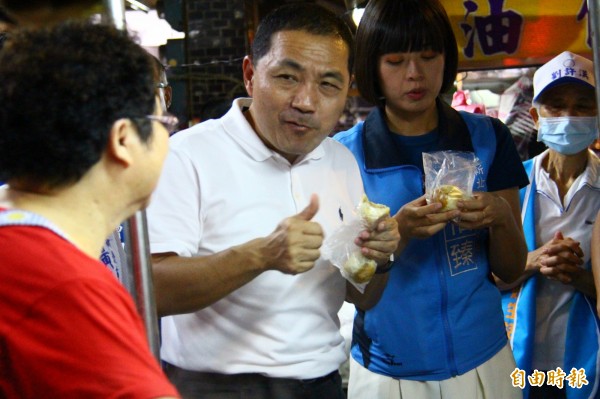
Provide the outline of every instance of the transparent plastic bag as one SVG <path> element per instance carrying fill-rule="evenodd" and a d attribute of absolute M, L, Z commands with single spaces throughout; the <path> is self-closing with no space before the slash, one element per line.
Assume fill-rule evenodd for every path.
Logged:
<path fill-rule="evenodd" d="M 346 216 L 343 224 L 339 227 L 329 236 L 325 240 L 321 248 L 321 254 L 324 259 L 330 261 L 333 265 L 339 269 L 343 277 L 349 281 L 358 291 L 362 293 L 375 272 L 378 264 L 373 260 L 369 259 L 362 255 L 360 248 L 353 242 L 364 229 L 373 230 L 381 220 L 389 215 L 389 208 L 383 205 L 371 203 L 365 195 L 352 214 Z"/>
<path fill-rule="evenodd" d="M 442 203 L 442 207 L 441 211 L 449 211 L 457 208 L 456 202 L 462 199 L 467 199 L 472 198 L 472 189 L 475 178 L 480 165 L 479 159 L 471 152 L 447 151 L 438 151 L 440 152 L 423 153 L 423 162 L 425 177 L 425 190 L 426 198 L 428 203 L 438 202 Z"/>

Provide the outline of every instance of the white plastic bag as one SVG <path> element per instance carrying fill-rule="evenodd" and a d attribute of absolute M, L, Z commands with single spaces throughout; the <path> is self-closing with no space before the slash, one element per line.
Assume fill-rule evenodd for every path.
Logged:
<path fill-rule="evenodd" d="M 461 199 L 467 199 L 472 198 L 472 189 L 480 162 L 473 152 L 446 151 L 438 151 L 440 152 L 423 153 L 423 162 L 425 178 L 425 188 L 426 198 L 428 203 L 437 202 L 441 202 L 443 206 L 441 211 L 447 211 L 456 209 L 456 202 Z"/>
<path fill-rule="evenodd" d="M 351 215 L 346 216 L 343 224 L 329 236 L 325 240 L 321 248 L 322 257 L 330 262 L 339 269 L 341 274 L 345 278 L 362 293 L 375 272 L 377 265 L 375 261 L 367 258 L 361 253 L 361 249 L 353 242 L 364 229 L 373 230 L 382 219 L 389 215 L 389 208 L 385 206 L 369 202 L 365 195 L 362 200 Z"/>

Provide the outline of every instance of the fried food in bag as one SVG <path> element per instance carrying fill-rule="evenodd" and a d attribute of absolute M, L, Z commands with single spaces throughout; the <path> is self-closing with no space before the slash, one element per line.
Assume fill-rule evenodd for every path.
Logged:
<path fill-rule="evenodd" d="M 321 249 L 322 256 L 327 260 L 340 269 L 342 276 L 348 280 L 362 293 L 378 267 L 376 262 L 362 255 L 360 248 L 354 242 L 355 238 L 365 229 L 374 230 L 380 221 L 389 216 L 390 208 L 384 205 L 373 203 L 364 195 L 361 201 L 356 208 L 354 214 L 348 216 L 343 225 L 333 232 L 330 236 L 326 238 Z"/>
<path fill-rule="evenodd" d="M 359 284 L 366 283 L 370 280 L 375 273 L 378 264 L 373 260 L 367 258 L 359 252 L 352 252 L 348 258 L 344 263 L 343 268 L 344 272 L 350 277 L 351 281 Z"/>
<path fill-rule="evenodd" d="M 425 191 L 427 202 L 430 203 L 438 202 L 442 204 L 441 212 L 457 209 L 457 202 L 463 199 L 468 199 L 472 198 L 473 186 L 477 172 L 480 167 L 480 162 L 473 152 L 443 151 L 437 152 L 423 153 L 423 162 L 425 178 Z"/>
<path fill-rule="evenodd" d="M 368 200 L 366 194 L 364 194 L 358 206 L 358 212 L 361 219 L 366 225 L 367 229 L 374 230 L 379 222 L 390 214 L 390 210 L 388 206 L 381 204 L 374 203 Z"/>
<path fill-rule="evenodd" d="M 457 209 L 457 202 L 465 197 L 463 191 L 457 187 L 452 185 L 442 185 L 435 188 L 432 194 L 431 198 L 431 202 L 438 202 L 442 204 L 441 212 Z"/>

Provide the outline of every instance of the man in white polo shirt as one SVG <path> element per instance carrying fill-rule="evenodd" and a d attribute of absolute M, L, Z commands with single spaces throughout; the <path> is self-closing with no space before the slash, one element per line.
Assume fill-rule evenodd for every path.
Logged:
<path fill-rule="evenodd" d="M 531 185 L 521 190 L 521 199 L 524 230 L 529 250 L 526 269 L 520 280 L 522 284 L 504 295 L 503 303 L 509 334 L 517 366 L 528 375 L 545 376 L 543 383 L 525 386 L 524 398 L 585 398 L 598 397 L 599 372 L 598 367 L 598 319 L 595 312 L 596 294 L 590 262 L 591 246 L 590 241 L 594 219 L 600 208 L 600 160 L 587 148 L 598 136 L 594 72 L 593 64 L 590 60 L 567 51 L 560 54 L 538 69 L 534 76 L 534 93 L 533 106 L 530 112 L 538 130 L 538 137 L 549 149 L 524 164 L 529 174 Z M 561 387 L 554 385 L 558 379 L 567 377 Z M 586 384 L 575 383 L 584 377 Z"/>
<path fill-rule="evenodd" d="M 319 257 L 322 240 L 351 215 L 363 195 L 360 173 L 352 154 L 329 137 L 344 107 L 350 80 L 352 38 L 347 26 L 333 14 L 320 6 L 306 3 L 293 3 L 276 9 L 262 20 L 254 38 L 252 55 L 243 59 L 243 77 L 250 99 L 236 99 L 228 113 L 220 119 L 205 122 L 172 136 L 170 153 L 148 216 L 158 309 L 163 317 L 161 357 L 167 364 L 167 373 L 185 398 L 221 397 L 274 398 L 343 398 L 338 368 L 346 358 L 337 313 L 346 297 L 363 307 L 358 291 L 348 288 L 338 269 Z M 387 217 L 373 232 L 364 231 L 356 241 L 364 255 L 377 261 L 379 266 L 387 266 L 399 238 L 396 220 Z M 384 273 L 374 276 L 366 290 L 387 281 Z"/>

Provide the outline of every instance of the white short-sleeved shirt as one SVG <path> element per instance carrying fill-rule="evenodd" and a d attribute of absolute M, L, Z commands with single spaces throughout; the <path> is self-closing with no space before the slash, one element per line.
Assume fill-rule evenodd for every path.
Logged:
<path fill-rule="evenodd" d="M 250 105 L 251 99 L 238 99 L 223 118 L 205 122 L 172 136 L 170 152 L 148 212 L 151 253 L 174 252 L 181 256 L 206 256 L 271 233 L 283 219 L 296 214 L 308 205 L 312 193 L 319 195 L 319 210 L 313 220 L 321 224 L 326 236 L 342 223 L 342 217 L 353 212 L 363 193 L 362 180 L 354 157 L 342 144 L 328 138 L 318 147 L 293 165 L 280 155 L 265 146 L 245 119 L 241 109 Z M 168 362 L 185 369 L 223 373 L 258 373 L 273 377 L 292 378 L 315 378 L 334 371 L 346 358 L 337 315 L 345 296 L 345 281 L 336 267 L 320 259 L 309 272 L 293 276 L 274 271 L 266 272 L 211 306 L 193 313 L 162 318 L 162 338 L 161 357 Z"/>
<path fill-rule="evenodd" d="M 538 156 L 534 162 L 536 189 L 535 199 L 536 235 L 536 248 L 542 246 L 553 238 L 556 231 L 562 231 L 564 238 L 569 237 L 579 242 L 584 254 L 584 263 L 590 260 L 592 226 L 597 213 L 600 208 L 600 159 L 589 151 L 587 167 L 571 186 L 562 202 L 556 185 L 541 166 L 544 157 L 548 156 L 548 149 L 546 152 Z M 566 329 L 574 287 L 539 276 L 537 281 L 536 308 L 536 334 L 533 361 L 533 368 L 541 370 L 552 370 L 562 365 L 565 349 Z"/>

